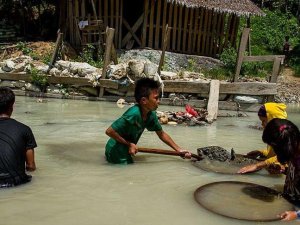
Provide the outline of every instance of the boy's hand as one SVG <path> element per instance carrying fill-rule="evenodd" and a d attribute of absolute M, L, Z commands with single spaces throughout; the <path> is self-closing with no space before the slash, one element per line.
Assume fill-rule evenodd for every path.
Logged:
<path fill-rule="evenodd" d="M 190 159 L 192 154 L 192 153 L 186 150 L 181 149 L 177 151 L 185 153 L 183 158 L 185 158 Z"/>
<path fill-rule="evenodd" d="M 138 149 L 136 145 L 132 143 L 130 143 L 129 146 L 129 154 L 131 155 L 135 155 L 138 151 Z"/>

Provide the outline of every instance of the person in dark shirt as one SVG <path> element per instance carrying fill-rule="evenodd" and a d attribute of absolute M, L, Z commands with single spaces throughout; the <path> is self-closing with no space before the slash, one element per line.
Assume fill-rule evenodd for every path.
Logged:
<path fill-rule="evenodd" d="M 272 147 L 277 156 L 278 161 L 282 164 L 288 163 L 288 168 L 286 172 L 286 177 L 284 187 L 283 196 L 293 204 L 298 207 L 300 206 L 300 132 L 298 128 L 295 124 L 288 120 L 284 119 L 275 118 L 268 123 L 265 128 L 262 137 L 263 141 Z M 295 211 L 287 211 L 280 214 L 282 220 L 290 221 L 291 220 L 300 219 L 300 210 Z"/>
<path fill-rule="evenodd" d="M 31 129 L 27 126 L 11 118 L 13 110 L 13 106 L 15 101 L 15 96 L 13 92 L 10 88 L 4 87 L 0 87 L 0 188 L 7 187 L 11 187 L 25 183 L 31 181 L 31 176 L 26 174 L 26 170 L 29 171 L 34 171 L 36 168 L 34 157 L 34 149 L 37 145 L 33 134 Z"/>

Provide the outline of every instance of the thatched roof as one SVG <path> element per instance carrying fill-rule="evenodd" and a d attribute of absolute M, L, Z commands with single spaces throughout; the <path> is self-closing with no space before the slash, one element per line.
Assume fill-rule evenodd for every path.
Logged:
<path fill-rule="evenodd" d="M 238 15 L 239 16 L 249 16 L 254 15 L 261 16 L 265 15 L 262 10 L 255 5 L 251 0 L 167 0 L 167 1 L 186 6 L 187 7 L 193 7 L 199 8 L 197 7 L 202 7 L 219 12 L 229 13 Z"/>

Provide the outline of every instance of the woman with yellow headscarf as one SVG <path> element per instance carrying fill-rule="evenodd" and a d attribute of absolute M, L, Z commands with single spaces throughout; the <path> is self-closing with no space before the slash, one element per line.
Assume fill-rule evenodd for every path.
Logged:
<path fill-rule="evenodd" d="M 270 173 L 280 173 L 284 171 L 285 166 L 280 164 L 277 159 L 277 157 L 271 146 L 268 145 L 266 149 L 262 150 L 258 150 L 249 152 L 247 155 L 254 158 L 265 158 L 265 160 L 257 163 L 246 166 L 241 169 L 237 172 L 242 174 L 251 172 L 256 171 L 263 168 L 267 168 Z M 270 121 L 275 118 L 283 119 L 287 119 L 286 105 L 282 103 L 278 103 L 270 102 L 271 103 L 266 103 L 260 107 L 259 111 L 258 112 L 258 116 L 261 121 L 263 128 L 265 128 L 266 124 Z"/>

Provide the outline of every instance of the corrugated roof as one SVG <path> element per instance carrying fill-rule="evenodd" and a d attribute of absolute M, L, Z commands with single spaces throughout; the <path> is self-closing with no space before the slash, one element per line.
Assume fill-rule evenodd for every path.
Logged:
<path fill-rule="evenodd" d="M 168 2 L 172 2 L 178 4 L 183 5 L 187 7 L 202 7 L 219 12 L 229 13 L 238 15 L 239 16 L 252 16 L 250 15 L 265 16 L 264 12 L 251 1 L 249 0 L 167 0 Z"/>

